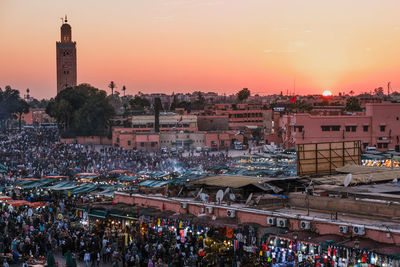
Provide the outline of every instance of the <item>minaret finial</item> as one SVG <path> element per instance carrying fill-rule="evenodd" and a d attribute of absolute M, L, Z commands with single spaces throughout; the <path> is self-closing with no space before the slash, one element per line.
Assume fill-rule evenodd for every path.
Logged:
<path fill-rule="evenodd" d="M 67 17 L 67 15 L 65 15 L 65 23 L 67 23 L 68 22 Z"/>

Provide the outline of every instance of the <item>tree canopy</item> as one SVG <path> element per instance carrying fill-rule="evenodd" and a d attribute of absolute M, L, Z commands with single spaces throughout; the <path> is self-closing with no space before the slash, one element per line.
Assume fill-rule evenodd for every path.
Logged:
<path fill-rule="evenodd" d="M 132 111 L 136 111 L 143 112 L 145 108 L 149 108 L 151 105 L 148 99 L 145 98 L 138 95 L 135 95 L 135 97 L 129 101 L 130 106 Z"/>
<path fill-rule="evenodd" d="M 46 108 L 46 112 L 58 122 L 61 129 L 61 133 L 63 137 L 87 136 L 96 135 L 105 135 L 111 118 L 112 118 L 115 113 L 114 109 L 107 98 L 106 92 L 93 87 L 88 84 L 82 84 L 71 88 L 67 88 L 61 91 L 56 97 L 57 98 L 51 100 Z"/>
<path fill-rule="evenodd" d="M 241 102 L 247 99 L 250 95 L 250 90 L 248 88 L 244 88 L 237 93 L 237 98 L 239 102 Z"/>
<path fill-rule="evenodd" d="M 346 102 L 345 110 L 351 112 L 361 111 L 362 109 L 360 105 L 359 101 L 357 97 L 349 97 Z"/>
<path fill-rule="evenodd" d="M 14 89 L 13 90 L 10 86 L 6 86 L 4 91 L 0 87 L 0 123 L 1 127 L 4 127 L 7 121 L 13 118 L 13 115 L 18 115 L 20 120 L 23 113 L 29 113 L 29 106 L 26 101 L 21 98 L 18 90 Z"/>

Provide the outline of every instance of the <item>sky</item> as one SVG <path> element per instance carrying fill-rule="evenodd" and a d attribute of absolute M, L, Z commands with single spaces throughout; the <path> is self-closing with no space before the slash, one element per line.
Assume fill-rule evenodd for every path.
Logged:
<path fill-rule="evenodd" d="M 125 85 L 127 94 L 146 93 L 185 93 L 198 90 L 232 94 L 247 86 L 251 92 L 264 95 L 278 93 L 317 94 L 329 89 L 335 94 L 342 92 L 370 92 L 377 87 L 385 87 L 390 80 L 394 91 L 400 87 L 400 22 L 398 18 L 399 0 L 337 0 L 333 1 L 305 0 L 150 0 L 143 1 L 123 0 L 0 0 L 0 88 L 8 85 L 23 92 L 29 87 L 32 96 L 39 98 L 48 98 L 56 96 L 56 43 L 60 38 L 61 17 L 66 14 L 72 29 L 72 39 L 77 42 L 78 83 L 88 83 L 102 90 L 108 90 L 107 86 L 111 80 L 116 83 L 118 92 Z"/>

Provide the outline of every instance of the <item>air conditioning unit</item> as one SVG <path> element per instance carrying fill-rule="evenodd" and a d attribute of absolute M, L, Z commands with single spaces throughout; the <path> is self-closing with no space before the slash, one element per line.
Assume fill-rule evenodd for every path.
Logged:
<path fill-rule="evenodd" d="M 339 232 L 343 234 L 347 234 L 348 232 L 348 227 L 343 225 L 340 225 L 339 228 Z"/>
<path fill-rule="evenodd" d="M 300 224 L 300 228 L 304 230 L 310 230 L 311 228 L 311 222 L 307 221 L 301 221 Z"/>
<path fill-rule="evenodd" d="M 188 205 L 186 202 L 181 202 L 180 204 L 181 208 L 186 209 L 187 209 Z"/>
<path fill-rule="evenodd" d="M 270 225 L 275 225 L 276 223 L 276 218 L 274 217 L 267 217 L 267 224 Z"/>
<path fill-rule="evenodd" d="M 353 226 L 353 234 L 358 235 L 365 235 L 365 227 L 363 226 Z"/>
<path fill-rule="evenodd" d="M 277 226 L 282 228 L 286 228 L 288 223 L 287 219 L 281 218 L 277 218 L 276 220 L 276 224 Z"/>
<path fill-rule="evenodd" d="M 227 217 L 229 217 L 234 218 L 235 216 L 235 210 L 227 210 Z"/>
<path fill-rule="evenodd" d="M 212 214 L 213 212 L 213 207 L 206 207 L 206 209 L 207 213 Z"/>

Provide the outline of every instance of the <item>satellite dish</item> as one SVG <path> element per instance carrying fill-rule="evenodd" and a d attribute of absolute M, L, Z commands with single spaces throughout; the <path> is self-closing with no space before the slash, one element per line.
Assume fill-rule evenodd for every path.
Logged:
<path fill-rule="evenodd" d="M 201 188 L 197 194 L 195 198 L 199 198 L 202 192 L 203 188 Z"/>
<path fill-rule="evenodd" d="M 250 201 L 251 201 L 253 194 L 252 192 L 247 199 L 245 203 L 245 205 L 249 205 Z"/>
<path fill-rule="evenodd" d="M 346 177 L 344 181 L 344 186 L 347 187 L 348 187 L 351 182 L 352 178 L 352 174 L 350 172 Z"/>
<path fill-rule="evenodd" d="M 200 198 L 203 202 L 207 202 L 208 200 L 208 196 L 209 198 L 208 194 L 202 193 L 200 194 Z"/>
<path fill-rule="evenodd" d="M 225 195 L 231 190 L 229 189 L 231 188 L 227 187 L 224 192 L 224 196 Z"/>
<path fill-rule="evenodd" d="M 217 194 L 216 195 L 216 199 L 218 204 L 220 204 L 222 201 L 224 196 L 224 192 L 222 190 L 218 190 Z"/>
<path fill-rule="evenodd" d="M 235 201 L 236 199 L 235 194 L 231 193 L 230 192 L 229 197 L 231 201 Z"/>
<path fill-rule="evenodd" d="M 393 183 L 398 183 L 398 179 L 396 178 L 394 178 L 393 181 Z"/>

